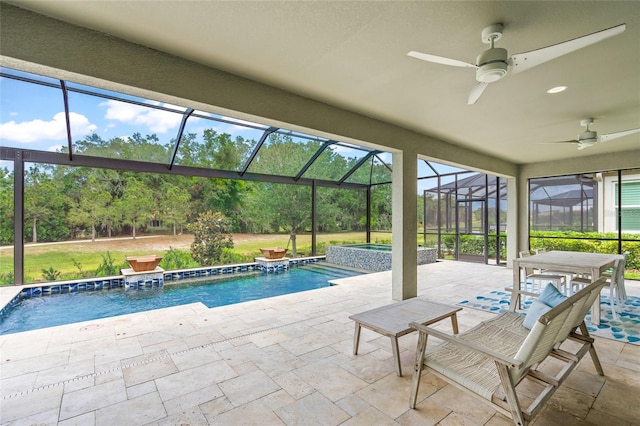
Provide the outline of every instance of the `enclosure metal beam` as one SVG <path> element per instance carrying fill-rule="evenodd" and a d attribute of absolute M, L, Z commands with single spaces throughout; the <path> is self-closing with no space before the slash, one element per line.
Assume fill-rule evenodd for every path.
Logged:
<path fill-rule="evenodd" d="M 72 163 L 65 154 L 52 152 L 32 150 L 19 150 L 15 148 L 3 147 L 0 150 L 0 159 L 14 161 L 18 152 L 22 153 L 24 161 L 62 165 L 77 167 L 84 167 L 164 174 L 187 176 L 236 180 L 257 181 L 284 184 L 304 185 L 308 186 L 312 185 L 314 179 L 302 178 L 296 181 L 290 176 L 271 175 L 258 173 L 246 173 L 241 177 L 234 171 L 175 165 L 170 171 L 165 164 L 138 161 L 76 155 Z M 366 190 L 369 185 L 356 183 L 342 183 L 326 180 L 316 179 L 316 184 L 321 187 L 361 190 Z"/>
<path fill-rule="evenodd" d="M 430 163 L 429 161 L 425 160 L 423 160 L 428 167 L 434 172 L 436 176 L 441 176 Z"/>
<path fill-rule="evenodd" d="M 380 153 L 380 151 L 370 151 L 353 166 L 339 181 L 340 185 L 341 184 L 347 179 L 361 166 L 374 155 L 378 153 Z"/>
<path fill-rule="evenodd" d="M 258 142 L 254 148 L 254 149 L 250 156 L 245 163 L 242 170 L 239 173 L 240 176 L 244 176 L 258 152 L 266 140 L 269 135 L 278 130 L 279 129 L 274 127 L 270 127 L 266 129 Z"/>
<path fill-rule="evenodd" d="M 173 150 L 168 166 L 169 170 L 173 167 L 174 163 L 179 147 L 184 130 L 188 119 L 195 110 L 189 107 L 185 112 L 182 119 L 177 135 Z"/>
<path fill-rule="evenodd" d="M 323 143 L 323 144 L 314 154 L 303 167 L 294 178 L 296 181 L 300 179 L 308 169 L 323 152 L 329 146 L 337 142 L 329 140 Z"/>
<path fill-rule="evenodd" d="M 66 129 L 67 137 L 69 161 L 73 159 L 72 146 L 72 139 L 70 121 L 68 95 L 66 84 L 63 80 L 60 80 L 63 98 L 65 114 Z"/>
<path fill-rule="evenodd" d="M 377 158 L 391 173 L 392 171 L 392 167 L 385 162 L 377 153 L 375 156 L 375 158 Z"/>
<path fill-rule="evenodd" d="M 311 236 L 312 256 L 316 256 L 316 246 L 317 228 L 317 224 L 316 222 L 317 218 L 316 214 L 317 210 L 316 208 L 317 204 L 316 205 L 317 197 L 317 187 L 314 179 L 311 186 L 312 201 L 311 206 L 311 226 L 312 234 Z"/>
<path fill-rule="evenodd" d="M 366 193 L 366 242 L 369 243 L 371 242 L 371 200 L 372 196 L 371 195 L 372 187 L 368 186 Z"/>
<path fill-rule="evenodd" d="M 20 285 L 24 284 L 24 164 L 22 152 L 16 149 L 14 160 L 14 285 Z"/>
<path fill-rule="evenodd" d="M 438 210 L 437 214 L 438 240 L 438 250 L 440 258 L 444 258 L 444 254 L 442 248 L 442 206 L 441 197 L 442 199 L 441 190 L 441 178 L 439 175 L 437 178 L 438 186 L 438 190 L 437 197 L 438 195 L 437 206 Z"/>

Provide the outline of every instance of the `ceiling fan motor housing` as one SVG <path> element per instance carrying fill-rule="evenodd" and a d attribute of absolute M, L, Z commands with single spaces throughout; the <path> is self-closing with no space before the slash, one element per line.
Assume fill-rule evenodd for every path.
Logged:
<path fill-rule="evenodd" d="M 578 139 L 579 143 L 585 145 L 591 145 L 597 142 L 597 132 L 588 130 L 580 134 L 579 133 Z"/>
<path fill-rule="evenodd" d="M 506 76 L 508 66 L 507 62 L 508 56 L 507 50 L 503 48 L 491 48 L 482 52 L 477 58 L 476 62 L 477 66 L 476 75 L 476 80 L 480 82 L 487 83 L 494 82 Z"/>

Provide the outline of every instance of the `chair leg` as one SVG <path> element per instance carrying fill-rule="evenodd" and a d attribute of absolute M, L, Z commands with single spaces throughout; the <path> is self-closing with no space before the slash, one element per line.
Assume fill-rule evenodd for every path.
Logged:
<path fill-rule="evenodd" d="M 428 334 L 423 332 L 419 332 L 416 353 L 416 358 L 413 372 L 411 393 L 410 400 L 410 408 L 414 409 L 416 405 L 417 397 L 423 366 Z"/>
<path fill-rule="evenodd" d="M 600 376 L 604 376 L 604 372 L 592 340 L 589 347 L 589 353 L 597 372 Z M 581 334 L 588 339 L 592 339 L 589 334 L 588 330 L 584 321 L 579 326 Z"/>
<path fill-rule="evenodd" d="M 496 361 L 496 366 L 503 386 L 507 402 L 509 406 L 514 424 L 518 426 L 525 426 L 525 421 L 516 392 L 510 377 L 507 366 Z"/>
<path fill-rule="evenodd" d="M 610 289 L 610 293 L 609 297 L 610 301 L 610 305 L 612 313 L 612 317 L 613 319 L 617 319 L 617 310 L 619 307 L 619 303 L 618 292 L 616 291 L 615 286 L 611 282 Z"/>

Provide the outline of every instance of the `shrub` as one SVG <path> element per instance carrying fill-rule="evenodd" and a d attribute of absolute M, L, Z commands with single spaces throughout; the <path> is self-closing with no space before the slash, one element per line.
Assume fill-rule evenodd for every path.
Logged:
<path fill-rule="evenodd" d="M 101 254 L 102 260 L 101 264 L 99 266 L 96 271 L 96 276 L 104 276 L 119 275 L 121 267 L 116 264 L 109 251 L 107 251 L 106 255 Z"/>
<path fill-rule="evenodd" d="M 159 266 L 166 270 L 183 269 L 200 266 L 193 259 L 190 253 L 186 251 L 177 249 L 170 247 L 163 257 L 162 261 L 161 261 Z"/>
<path fill-rule="evenodd" d="M 188 225 L 187 227 L 194 235 L 194 240 L 191 246 L 191 254 L 194 260 L 201 265 L 212 265 L 221 263 L 223 249 L 228 248 L 233 248 L 233 243 L 231 235 L 231 221 L 220 212 L 212 213 L 210 210 L 205 213 L 200 214 L 196 222 Z"/>
<path fill-rule="evenodd" d="M 581 233 L 573 231 L 531 231 L 530 244 L 532 250 L 539 248 L 545 248 L 548 250 L 557 250 L 602 253 L 618 253 L 617 233 L 598 233 L 594 232 L 586 233 Z M 628 251 L 629 254 L 627 258 L 626 271 L 625 275 L 629 277 L 637 275 L 629 272 L 640 270 L 640 241 L 634 242 L 623 242 L 623 251 Z M 622 238 L 626 240 L 640 240 L 640 234 L 623 234 Z"/>
<path fill-rule="evenodd" d="M 12 272 L 6 272 L 0 274 L 0 285 L 13 285 L 14 283 L 14 276 Z"/>
<path fill-rule="evenodd" d="M 234 252 L 231 248 L 223 248 L 221 254 L 220 263 L 225 264 L 234 264 L 252 262 L 254 257 L 248 256 Z"/>
<path fill-rule="evenodd" d="M 58 279 L 61 273 L 60 271 L 53 268 L 54 267 L 49 267 L 49 269 L 42 269 L 43 279 L 46 281 L 54 281 Z"/>

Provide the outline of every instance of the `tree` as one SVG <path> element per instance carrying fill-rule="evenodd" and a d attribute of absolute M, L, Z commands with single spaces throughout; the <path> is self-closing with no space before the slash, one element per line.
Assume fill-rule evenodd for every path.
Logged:
<path fill-rule="evenodd" d="M 189 202 L 191 197 L 188 191 L 170 183 L 166 183 L 163 187 L 162 194 L 160 198 L 160 217 L 172 224 L 173 231 L 173 235 L 175 238 L 177 225 L 185 223 L 190 207 L 190 203 Z"/>
<path fill-rule="evenodd" d="M 292 247 L 292 256 L 297 256 L 296 235 L 311 225 L 311 188 L 307 186 L 274 184 L 256 182 L 251 193 L 247 195 L 245 214 L 250 216 L 253 221 L 270 227 L 269 231 L 274 232 L 285 231 L 289 233 Z M 265 232 L 264 228 L 257 232 Z"/>
<path fill-rule="evenodd" d="M 97 178 L 94 174 L 89 174 L 86 180 L 80 189 L 78 199 L 72 203 L 72 207 L 69 213 L 69 222 L 76 225 L 86 226 L 90 228 L 91 234 L 91 240 L 95 242 L 96 232 L 96 226 L 104 222 L 104 218 L 108 213 L 108 206 L 111 201 L 111 196 L 108 190 L 103 183 L 99 182 Z"/>
<path fill-rule="evenodd" d="M 25 185 L 24 208 L 25 224 L 30 223 L 31 230 L 24 235 L 30 234 L 34 243 L 38 243 L 39 229 L 41 229 L 41 239 L 52 241 L 68 237 L 69 229 L 65 226 L 66 220 L 68 199 L 60 188 L 59 181 L 52 178 L 51 170 L 42 169 L 36 165 L 29 168 L 25 175 Z M 41 222 L 42 227 L 38 227 Z"/>
<path fill-rule="evenodd" d="M 121 202 L 121 209 L 125 223 L 132 225 L 132 238 L 136 239 L 136 228 L 139 223 L 148 220 L 155 209 L 155 203 L 152 191 L 141 182 L 135 178 L 130 178 L 127 182 Z"/>
<path fill-rule="evenodd" d="M 13 225 L 14 221 L 13 182 L 13 172 L 11 172 L 6 168 L 2 168 L 0 171 L 0 245 L 12 245 L 14 237 Z"/>
<path fill-rule="evenodd" d="M 188 228 L 194 235 L 194 240 L 191 246 L 191 254 L 194 260 L 203 265 L 213 265 L 220 262 L 224 248 L 233 248 L 233 241 L 230 234 L 231 228 L 231 222 L 222 213 L 218 212 L 214 213 L 208 211 L 205 213 L 200 214 L 197 221 L 189 225 Z"/>

